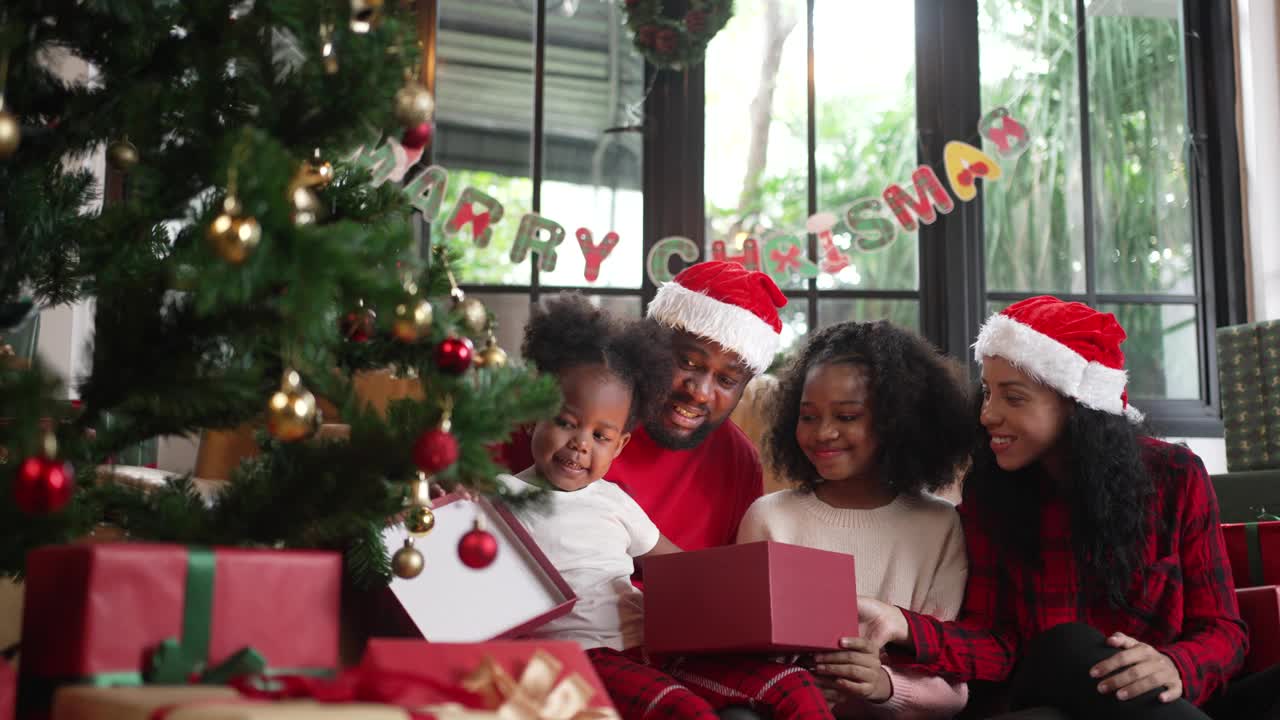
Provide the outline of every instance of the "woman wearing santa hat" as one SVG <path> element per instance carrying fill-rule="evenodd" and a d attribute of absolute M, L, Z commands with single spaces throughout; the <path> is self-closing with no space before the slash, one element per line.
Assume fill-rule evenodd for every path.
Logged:
<path fill-rule="evenodd" d="M 974 351 L 982 366 L 981 441 L 965 484 L 961 512 L 970 558 L 970 573 L 962 612 L 950 623 L 865 598 L 858 603 L 863 628 L 901 662 L 964 681 L 986 681 L 996 686 L 1003 706 L 1026 709 L 1015 717 L 1175 718 L 1263 718 L 1280 712 L 1280 667 L 1234 682 L 1248 649 L 1247 629 L 1240 618 L 1218 518 L 1217 500 L 1201 460 L 1188 449 L 1142 435 L 1141 414 L 1128 403 L 1122 343 L 1127 336 L 1112 314 L 1044 295 L 1022 301 L 991 317 L 982 327 Z"/>

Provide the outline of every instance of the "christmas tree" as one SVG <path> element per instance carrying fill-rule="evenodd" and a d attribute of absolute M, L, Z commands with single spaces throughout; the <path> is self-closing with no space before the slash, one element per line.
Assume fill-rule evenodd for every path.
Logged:
<path fill-rule="evenodd" d="M 498 495 L 489 447 L 507 437 L 512 427 L 551 413 L 559 399 L 553 383 L 506 363 L 484 306 L 457 289 L 448 247 L 422 254 L 413 236 L 414 212 L 395 183 L 372 183 L 367 163 L 343 161 L 391 132 L 411 151 L 429 143 L 432 97 L 416 74 L 421 58 L 411 7 L 380 2 L 93 0 L 17 0 L 0 11 L 0 323 L 12 323 L 39 307 L 90 297 L 96 301 L 91 372 L 73 381 L 80 401 L 73 406 L 57 380 L 41 362 L 0 367 L 0 442 L 9 460 L 0 466 L 0 574 L 21 575 L 26 550 L 79 537 L 106 521 L 135 539 L 197 544 L 342 549 L 357 582 L 387 579 L 391 566 L 380 533 L 389 517 L 404 512 L 411 529 L 430 529 L 424 496 L 427 480 Z M 244 462 L 211 502 L 185 476 L 151 491 L 96 480 L 96 468 L 121 450 L 149 438 L 264 421 L 263 454 Z M 361 402 L 351 389 L 354 372 L 390 367 L 421 380 L 424 398 L 395 400 L 382 415 Z M 70 162 L 105 146 L 108 166 L 124 180 L 122 198 L 87 210 L 103 188 Z M 317 439 L 316 395 L 331 400 L 349 429 L 349 439 Z M 65 56 L 85 60 L 94 71 L 88 84 L 67 84 L 53 70 Z"/>

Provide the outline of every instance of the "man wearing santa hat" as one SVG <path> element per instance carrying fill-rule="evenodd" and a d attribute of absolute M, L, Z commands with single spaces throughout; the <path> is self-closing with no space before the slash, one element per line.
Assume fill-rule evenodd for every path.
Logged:
<path fill-rule="evenodd" d="M 665 536 L 686 551 L 734 543 L 739 521 L 753 501 L 762 494 L 763 475 L 758 452 L 747 436 L 729 419 L 751 378 L 767 369 L 778 349 L 782 324 L 778 310 L 786 305 L 786 298 L 768 275 L 725 260 L 693 264 L 661 287 L 647 309 L 649 318 L 673 330 L 673 361 L 676 366 L 671 392 L 661 414 L 634 432 L 630 442 L 609 469 L 608 479 L 623 487 L 642 506 Z M 518 434 L 504 450 L 505 464 L 517 470 L 531 465 L 527 435 Z"/>

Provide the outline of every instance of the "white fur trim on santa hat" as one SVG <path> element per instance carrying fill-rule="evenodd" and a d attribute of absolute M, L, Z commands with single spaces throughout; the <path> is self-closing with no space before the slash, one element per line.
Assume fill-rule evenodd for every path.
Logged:
<path fill-rule="evenodd" d="M 1126 371 L 1091 362 L 1057 340 L 1003 314 L 998 314 L 991 317 L 983 326 L 974 347 L 975 357 L 980 363 L 985 356 L 998 356 L 1004 358 L 1036 379 L 1088 407 L 1113 414 L 1124 415 L 1134 421 L 1141 420 L 1141 413 L 1131 408 L 1126 409 L 1122 398 L 1127 382 Z"/>
<path fill-rule="evenodd" d="M 761 373 L 771 364 L 780 341 L 779 333 L 768 323 L 747 309 L 715 299 L 706 294 L 692 291 L 675 282 L 667 282 L 659 289 L 648 309 L 648 316 L 667 326 L 686 331 L 713 341 L 722 347 L 739 355 L 754 373 Z"/>

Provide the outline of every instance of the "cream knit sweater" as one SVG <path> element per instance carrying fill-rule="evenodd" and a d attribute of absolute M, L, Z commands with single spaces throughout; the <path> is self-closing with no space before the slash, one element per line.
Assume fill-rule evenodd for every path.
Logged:
<path fill-rule="evenodd" d="M 960 519 L 952 505 L 933 496 L 916 497 L 900 496 L 884 507 L 868 510 L 837 509 L 826 504 L 811 493 L 787 490 L 760 497 L 749 509 L 741 523 L 737 542 L 770 540 L 854 555 L 857 593 L 945 620 L 955 619 L 961 605 L 967 577 L 967 561 Z M 839 707 L 840 714 L 858 717 L 941 718 L 958 714 L 967 700 L 967 686 L 941 678 L 888 669 L 893 685 L 893 696 L 883 704 L 854 703 Z"/>

